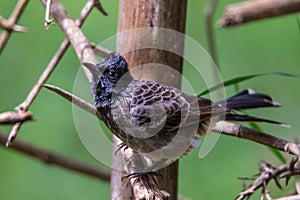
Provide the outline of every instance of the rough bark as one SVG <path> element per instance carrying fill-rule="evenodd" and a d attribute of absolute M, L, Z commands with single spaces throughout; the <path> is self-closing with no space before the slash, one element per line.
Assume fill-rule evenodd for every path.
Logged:
<path fill-rule="evenodd" d="M 163 1 L 155 0 L 143 0 L 131 1 L 126 0 L 120 1 L 119 10 L 118 33 L 138 28 L 157 27 L 171 29 L 183 33 L 185 32 L 186 11 L 187 1 L 185 0 L 167 0 Z M 136 78 L 158 81 L 170 85 L 180 88 L 181 80 L 177 75 L 177 79 L 170 79 L 170 75 L 167 70 L 163 72 L 157 71 L 157 67 L 150 67 L 161 64 L 171 67 L 169 70 L 171 74 L 174 69 L 181 73 L 183 60 L 180 56 L 169 52 L 166 50 L 152 49 L 150 48 L 131 51 L 143 42 L 139 36 L 133 32 L 126 35 L 126 38 L 122 37 L 118 37 L 117 46 L 117 50 L 124 55 L 131 69 L 137 66 L 149 63 L 154 63 L 156 64 L 141 68 L 139 71 L 134 70 L 133 73 Z M 178 165 L 178 160 L 169 166 L 159 171 L 163 176 L 158 177 L 158 183 L 161 189 L 166 191 L 171 195 L 171 199 L 177 199 Z M 176 48 L 183 52 L 183 41 L 174 41 Z M 154 42 L 158 42 L 155 33 L 148 35 L 146 39 Z M 120 175 L 112 173 L 113 176 Z"/>

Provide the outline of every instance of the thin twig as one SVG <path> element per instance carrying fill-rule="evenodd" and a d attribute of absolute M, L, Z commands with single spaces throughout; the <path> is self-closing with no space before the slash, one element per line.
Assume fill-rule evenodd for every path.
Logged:
<path fill-rule="evenodd" d="M 49 29 L 49 25 L 51 25 L 53 23 L 54 19 L 50 19 L 50 14 L 51 0 L 47 0 L 47 2 L 45 14 L 45 23 L 44 25 L 47 31 L 48 27 Z"/>
<path fill-rule="evenodd" d="M 30 156 L 42 161 L 47 164 L 52 164 L 60 167 L 87 175 L 105 181 L 109 181 L 110 179 L 110 174 L 109 170 L 99 169 L 99 167 L 95 167 L 82 162 L 77 161 L 72 159 L 46 150 L 32 145 L 26 142 L 19 140 L 15 140 L 13 144 L 11 145 L 11 149 L 15 150 L 19 152 Z M 0 145 L 5 147 L 5 143 L 7 139 L 7 135 L 3 133 L 0 132 Z"/>
<path fill-rule="evenodd" d="M 230 27 L 249 22 L 257 20 L 266 19 L 272 17 L 281 16 L 287 14 L 295 13 L 300 11 L 300 0 L 252 0 L 227 6 L 224 14 L 222 18 L 218 20 L 218 25 L 222 27 Z"/>
<path fill-rule="evenodd" d="M 32 114 L 29 112 L 17 113 L 19 112 L 3 112 L 5 113 L 0 113 L 0 124 L 15 124 L 15 123 L 28 121 L 33 119 Z"/>
<path fill-rule="evenodd" d="M 60 46 L 56 53 L 51 60 L 33 88 L 32 89 L 26 98 L 21 104 L 16 107 L 16 111 L 23 112 L 27 111 L 30 106 L 40 91 L 42 87 L 42 86 L 48 79 L 61 59 L 64 54 L 68 48 L 70 44 L 69 40 L 65 39 Z M 92 10 L 95 4 L 98 0 L 89 0 L 83 8 L 79 17 L 76 21 L 75 23 L 80 27 L 81 27 L 87 17 Z M 7 140 L 6 146 L 9 146 L 13 140 L 17 135 L 22 123 L 17 123 L 12 129 L 9 135 L 8 142 Z"/>
<path fill-rule="evenodd" d="M 211 130 L 213 131 L 224 134 L 249 140 L 262 144 L 266 146 L 274 148 L 284 152 L 287 152 L 293 155 L 297 155 L 297 153 L 294 149 L 299 146 L 294 143 L 286 141 L 286 140 L 275 137 L 266 133 L 265 133 L 249 128 L 236 124 L 228 122 L 221 121 L 217 123 L 217 125 Z"/>
<path fill-rule="evenodd" d="M 69 101 L 74 104 L 91 114 L 97 116 L 101 121 L 101 117 L 99 113 L 95 107 L 84 100 L 62 89 L 58 87 L 52 85 L 46 84 L 43 85 L 43 86 L 48 89 L 58 94 Z"/>
<path fill-rule="evenodd" d="M 26 32 L 27 30 L 27 28 L 25 27 L 14 24 L 10 24 L 12 23 L 8 20 L 5 20 L 0 14 L 0 26 L 1 28 L 6 30 L 7 31 L 23 32 Z"/>
<path fill-rule="evenodd" d="M 27 4 L 30 1 L 26 0 L 19 0 L 15 8 L 8 21 L 9 21 L 9 24 L 16 24 L 18 21 Z M 10 36 L 11 32 L 11 30 L 4 30 L 0 36 L 0 56 Z"/>
<path fill-rule="evenodd" d="M 52 0 L 51 7 L 50 11 L 52 16 L 61 28 L 72 45 L 74 49 L 77 56 L 81 63 L 83 62 L 87 62 L 96 63 L 97 59 L 95 55 L 94 54 L 89 42 L 83 33 L 70 16 L 65 8 L 60 4 L 58 0 Z M 89 71 L 85 68 L 83 68 L 90 82 L 92 77 Z M 46 7 L 47 1 L 46 0 L 41 0 L 42 4 Z"/>

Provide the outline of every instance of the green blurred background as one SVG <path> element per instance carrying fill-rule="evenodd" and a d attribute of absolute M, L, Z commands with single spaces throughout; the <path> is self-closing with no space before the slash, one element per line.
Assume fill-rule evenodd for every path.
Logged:
<path fill-rule="evenodd" d="M 243 75 L 265 72 L 282 71 L 300 75 L 300 44 L 299 29 L 297 25 L 297 14 L 249 24 L 231 29 L 216 29 L 216 42 L 222 75 L 224 80 Z M 210 154 L 203 159 L 198 159 L 198 149 L 180 160 L 179 195 L 191 199 L 234 199 L 242 188 L 242 182 L 236 177 L 253 175 L 257 173 L 259 160 L 267 160 L 280 165 L 278 160 L 266 147 L 247 141 L 222 135 L 217 144 Z M 51 26 L 47 32 L 44 28 L 44 8 L 39 1 L 30 1 L 18 24 L 28 27 L 29 31 L 25 33 L 14 33 L 0 56 L 0 112 L 11 110 L 24 99 L 63 40 L 64 36 L 58 25 Z M 109 184 L 53 166 L 44 164 L 34 159 L 4 148 L 0 148 L 0 200 L 41 199 L 109 199 Z M 54 94 L 44 89 L 30 108 L 36 120 L 32 123 L 26 123 L 21 129 L 19 138 L 58 153 L 90 163 L 100 167 L 100 163 L 90 155 L 81 143 L 76 131 L 73 119 L 71 104 Z M 258 91 L 270 94 L 284 106 L 279 109 L 263 109 L 249 112 L 252 114 L 285 122 L 291 124 L 291 128 L 285 128 L 272 125 L 261 125 L 265 132 L 290 140 L 294 140 L 298 137 L 300 128 L 299 117 L 300 106 L 299 79 L 274 76 L 267 76 L 251 80 L 240 84 L 240 88 L 252 88 Z M 104 17 L 94 9 L 84 26 L 83 31 L 92 42 L 99 43 L 116 33 L 118 12 L 118 1 L 103 0 L 102 4 L 110 16 Z M 80 65 L 74 51 L 70 47 L 48 82 L 61 87 L 72 92 L 74 80 Z M 207 48 L 203 15 L 204 2 L 196 1 L 189 1 L 186 33 Z M 82 0 L 72 1 L 63 0 L 62 2 L 73 18 L 76 18 L 86 1 Z M 6 18 L 10 15 L 15 5 L 18 0 L 0 1 L 0 14 Z M 226 0 L 221 2 L 218 6 L 215 21 L 220 17 L 226 4 L 235 2 Z M 271 184 L 271 195 L 275 197 L 285 194 Z M 1 126 L 0 131 L 9 132 L 10 128 Z M 233 94 L 234 90 L 228 87 L 228 95 Z M 193 76 L 186 71 L 186 76 Z M 292 185 L 284 191 L 292 189 Z M 258 199 L 257 195 L 251 199 Z"/>

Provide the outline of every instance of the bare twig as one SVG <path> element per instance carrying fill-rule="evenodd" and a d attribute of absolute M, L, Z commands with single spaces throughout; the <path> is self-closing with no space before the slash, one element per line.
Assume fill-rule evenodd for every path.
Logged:
<path fill-rule="evenodd" d="M 47 0 L 47 2 L 45 14 L 45 23 L 44 25 L 47 31 L 48 27 L 49 29 L 49 25 L 51 25 L 53 23 L 54 19 L 50 19 L 50 14 L 51 0 Z"/>
<path fill-rule="evenodd" d="M 249 128 L 236 124 L 228 122 L 221 121 L 217 123 L 217 125 L 211 130 L 213 131 L 228 135 L 245 139 L 249 140 L 277 149 L 281 151 L 291 153 L 289 154 L 297 155 L 297 153 L 293 150 L 294 148 L 300 146 L 295 144 L 279 138 L 273 136 L 253 129 Z"/>
<path fill-rule="evenodd" d="M 24 101 L 18 106 L 17 106 L 16 110 L 20 112 L 24 112 L 28 110 L 29 107 L 39 93 L 42 86 L 47 80 L 50 76 L 66 51 L 70 44 L 69 40 L 65 39 L 60 46 L 58 50 L 49 63 L 37 82 L 28 95 Z M 80 28 L 84 22 L 88 15 L 91 11 L 98 0 L 89 0 L 84 7 L 79 17 L 76 21 L 76 23 Z M 16 136 L 22 124 L 23 123 L 17 123 L 12 129 L 9 136 L 6 146 L 9 146 L 10 144 Z"/>
<path fill-rule="evenodd" d="M 28 0 L 19 0 L 13 12 L 8 21 L 10 25 L 10 26 L 14 26 L 16 24 L 20 17 L 28 2 Z M 0 55 L 4 48 L 10 36 L 11 32 L 11 30 L 4 30 L 2 34 L 0 36 Z"/>
<path fill-rule="evenodd" d="M 65 9 L 59 2 L 58 0 L 52 0 L 51 7 L 50 11 L 52 16 L 61 28 L 72 45 L 81 63 L 83 62 L 87 62 L 96 63 L 97 59 L 93 52 L 93 51 L 89 42 L 78 26 L 76 24 Z M 89 71 L 87 69 L 83 68 L 89 80 L 90 82 L 91 80 L 91 75 Z M 46 0 L 41 0 L 44 6 L 48 5 Z"/>
<path fill-rule="evenodd" d="M 230 27 L 249 22 L 283 15 L 298 12 L 300 11 L 300 0 L 251 0 L 253 1 L 248 1 L 227 6 L 225 12 L 224 16 L 218 21 L 218 25 L 222 27 Z"/>
<path fill-rule="evenodd" d="M 20 122 L 24 122 L 29 120 L 33 120 L 32 115 L 30 112 L 17 113 L 19 112 L 5 112 L 0 114 L 0 124 L 14 124 Z"/>
<path fill-rule="evenodd" d="M 101 121 L 101 117 L 99 113 L 95 107 L 89 103 L 82 99 L 60 88 L 52 85 L 46 84 L 44 84 L 44 87 L 58 94 L 69 101 L 74 104 L 91 114 L 97 116 Z"/>
<path fill-rule="evenodd" d="M 0 14 L 0 26 L 1 28 L 6 30 L 9 31 L 22 32 L 26 32 L 27 30 L 27 28 L 25 27 L 14 24 L 10 24 L 12 23 L 8 20 L 5 20 Z"/>
<path fill-rule="evenodd" d="M 47 164 L 51 164 L 56 165 L 63 168 L 81 173 L 101 180 L 108 181 L 109 181 L 110 177 L 110 172 L 106 170 L 102 169 L 100 169 L 97 167 L 91 166 L 82 162 L 76 161 L 67 157 L 63 156 L 57 154 L 32 145 L 26 142 L 24 142 L 20 140 L 16 140 L 11 146 L 11 149 L 13 149 L 19 152 L 33 157 L 40 160 Z M 1 146 L 5 146 L 5 142 L 7 138 L 6 134 L 0 132 L 0 144 Z"/>
<path fill-rule="evenodd" d="M 281 189 L 282 187 L 279 181 L 279 179 L 286 178 L 290 178 L 291 176 L 298 175 L 300 174 L 300 167 L 297 163 L 292 160 L 291 163 L 282 165 L 278 167 L 276 167 L 266 162 L 262 162 L 260 166 L 260 171 L 259 175 L 250 185 L 250 186 L 240 193 L 236 200 L 242 200 L 251 196 L 257 189 L 262 188 L 263 188 L 263 193 L 262 195 L 266 196 L 267 199 L 271 199 L 270 195 L 267 188 L 268 183 L 272 180 L 274 180 L 277 186 Z"/>

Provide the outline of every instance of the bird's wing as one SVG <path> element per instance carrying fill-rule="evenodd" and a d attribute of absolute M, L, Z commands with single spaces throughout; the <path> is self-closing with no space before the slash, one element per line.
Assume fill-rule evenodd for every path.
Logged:
<path fill-rule="evenodd" d="M 182 92 L 176 88 L 169 86 L 150 81 L 139 81 L 135 82 L 131 95 L 130 108 L 130 112 L 131 120 L 138 125 L 143 125 L 156 127 L 159 126 L 163 126 L 164 131 L 172 131 L 185 124 L 198 124 L 203 119 L 211 113 L 212 102 L 210 100 L 194 96 L 188 95 Z"/>

